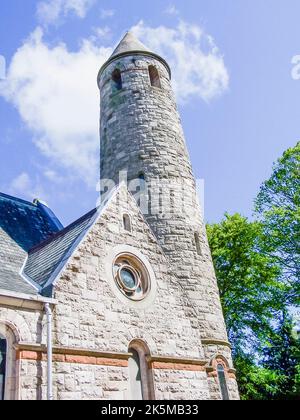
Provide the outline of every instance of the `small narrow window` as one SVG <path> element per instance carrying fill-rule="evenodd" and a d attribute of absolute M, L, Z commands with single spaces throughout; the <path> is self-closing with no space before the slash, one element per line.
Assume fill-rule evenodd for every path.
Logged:
<path fill-rule="evenodd" d="M 131 348 L 130 347 L 129 351 L 131 355 L 129 359 L 129 364 L 130 384 L 131 396 L 133 400 L 143 400 L 143 389 L 141 373 L 141 367 L 140 358 L 138 353 L 135 349 Z"/>
<path fill-rule="evenodd" d="M 5 392 L 5 388 L 6 370 L 6 362 L 7 344 L 7 340 L 3 337 L 0 334 L 0 400 L 4 400 Z"/>
<path fill-rule="evenodd" d="M 148 69 L 149 70 L 149 74 L 151 86 L 158 87 L 156 88 L 161 88 L 161 84 L 159 75 L 158 71 L 156 67 L 151 65 Z"/>
<path fill-rule="evenodd" d="M 140 172 L 138 176 L 139 183 L 138 187 L 138 191 L 139 191 L 143 192 L 145 189 L 145 176 L 143 172 Z"/>
<path fill-rule="evenodd" d="M 131 399 L 144 400 L 154 400 L 155 398 L 154 386 L 153 377 L 152 371 L 148 364 L 147 358 L 151 355 L 148 347 L 145 343 L 140 340 L 133 340 L 130 345 L 128 351 L 130 354 L 128 368 L 129 366 L 129 377 L 130 383 Z"/>
<path fill-rule="evenodd" d="M 199 237 L 199 234 L 197 233 L 194 234 L 196 248 L 198 255 L 202 256 L 200 255 L 202 255 L 201 245 Z"/>
<path fill-rule="evenodd" d="M 219 383 L 222 397 L 223 400 L 229 400 L 229 396 L 228 391 L 225 374 L 224 368 L 222 364 L 218 364 L 217 369 Z"/>
<path fill-rule="evenodd" d="M 128 214 L 124 214 L 123 217 L 123 226 L 126 231 L 130 232 L 132 231 L 131 222 L 130 216 Z"/>
<path fill-rule="evenodd" d="M 102 144 L 105 149 L 107 142 L 107 128 L 104 128 L 102 140 Z"/>
<path fill-rule="evenodd" d="M 112 74 L 113 88 L 114 91 L 118 91 L 122 89 L 122 78 L 121 73 L 119 69 L 115 69 Z"/>

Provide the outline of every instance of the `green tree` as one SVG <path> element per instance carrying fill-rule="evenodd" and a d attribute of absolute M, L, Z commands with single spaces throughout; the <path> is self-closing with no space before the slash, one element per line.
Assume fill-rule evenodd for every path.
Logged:
<path fill-rule="evenodd" d="M 274 166 L 272 176 L 262 185 L 255 204 L 256 213 L 262 222 L 264 238 L 261 249 L 266 254 L 277 260 L 280 265 L 284 281 L 289 287 L 289 292 L 287 295 L 287 300 L 295 305 L 300 303 L 300 210 L 300 141 L 296 146 L 287 150 Z"/>
<path fill-rule="evenodd" d="M 284 310 L 278 326 L 272 335 L 269 337 L 268 344 L 264 351 L 263 367 L 271 370 L 281 377 L 281 385 L 276 394 L 276 399 L 300 399 L 299 377 L 300 363 L 300 340 L 294 329 L 294 324 L 291 317 L 286 310 Z"/>
<path fill-rule="evenodd" d="M 234 356 L 241 354 L 246 350 L 250 351 L 262 346 L 272 330 L 272 322 L 275 312 L 281 308 L 281 286 L 278 281 L 279 269 L 271 258 L 259 252 L 262 230 L 261 224 L 257 222 L 250 222 L 239 214 L 231 215 L 226 214 L 224 220 L 220 223 L 207 226 L 208 237 L 216 273 L 225 320 L 230 341 L 232 343 Z"/>
<path fill-rule="evenodd" d="M 236 356 L 234 361 L 237 374 L 240 396 L 242 400 L 275 400 L 280 392 L 283 382 L 284 384 L 285 377 L 273 370 L 259 366 L 254 361 L 252 356 L 241 354 Z"/>

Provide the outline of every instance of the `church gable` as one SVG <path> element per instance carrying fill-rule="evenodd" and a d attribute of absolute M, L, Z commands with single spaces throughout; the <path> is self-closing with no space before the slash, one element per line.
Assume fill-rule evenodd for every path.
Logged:
<path fill-rule="evenodd" d="M 104 351 L 127 352 L 129 343 L 136 338 L 144 340 L 154 354 L 185 355 L 185 357 L 201 357 L 202 353 L 200 336 L 197 330 L 197 323 L 185 298 L 172 275 L 166 258 L 157 241 L 139 210 L 135 201 L 123 185 L 111 200 L 104 211 L 90 229 L 65 267 L 60 277 L 55 283 L 54 296 L 58 303 L 55 322 L 58 345 L 74 346 L 83 348 L 87 346 Z M 131 295 L 127 297 L 120 288 L 114 274 L 114 263 L 120 254 L 124 256 L 124 260 L 130 265 L 132 260 L 140 261 L 149 273 L 150 291 L 140 302 Z M 124 224 L 124 214 L 130 218 L 131 232 L 127 230 Z"/>
<path fill-rule="evenodd" d="M 84 237 L 97 215 L 97 210 L 95 209 L 53 236 L 48 240 L 42 243 L 30 250 L 23 272 L 24 274 L 38 285 L 42 294 L 51 294 L 52 285 L 61 270 L 67 262 L 75 248 L 83 237 Z"/>

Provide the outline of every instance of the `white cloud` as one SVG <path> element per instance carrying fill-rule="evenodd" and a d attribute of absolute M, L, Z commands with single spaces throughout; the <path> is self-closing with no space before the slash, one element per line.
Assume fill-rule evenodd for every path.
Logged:
<path fill-rule="evenodd" d="M 165 13 L 171 15 L 175 16 L 179 15 L 179 12 L 175 5 L 171 5 L 173 4 L 169 5 L 165 11 Z"/>
<path fill-rule="evenodd" d="M 41 197 L 46 198 L 46 195 L 38 179 L 33 180 L 28 174 L 27 172 L 23 172 L 17 176 L 11 181 L 9 186 L 6 188 L 10 194 L 14 195 L 21 196 L 32 199 Z"/>
<path fill-rule="evenodd" d="M 94 28 L 94 34 L 96 34 L 91 37 L 91 40 L 93 40 L 93 42 L 97 42 L 99 40 L 104 39 L 111 38 L 112 34 L 112 33 L 111 29 L 107 26 L 102 27 Z"/>
<path fill-rule="evenodd" d="M 115 14 L 115 10 L 111 9 L 102 9 L 100 13 L 101 19 L 104 19 L 113 17 Z"/>
<path fill-rule="evenodd" d="M 64 44 L 60 44 L 53 48 L 48 47 L 43 38 L 43 32 L 39 27 L 15 54 L 9 68 L 6 81 L 0 83 L 0 93 L 18 109 L 22 119 L 34 135 L 34 141 L 42 153 L 58 166 L 63 167 L 87 182 L 91 185 L 95 181 L 98 170 L 99 94 L 96 82 L 97 71 L 111 53 L 111 49 L 97 47 L 87 40 L 83 41 L 79 51 L 74 53 L 69 52 Z"/>
<path fill-rule="evenodd" d="M 89 10 L 95 2 L 95 0 L 46 0 L 38 3 L 37 8 L 37 15 L 40 22 L 47 25 L 48 24 L 56 23 L 66 16 L 71 13 L 75 14 L 78 18 L 84 18 Z"/>
<path fill-rule="evenodd" d="M 206 101 L 208 101 L 221 94 L 228 88 L 229 82 L 229 75 L 225 65 L 223 57 L 211 36 L 205 33 L 201 27 L 181 21 L 176 28 L 171 28 L 163 26 L 154 28 L 148 26 L 141 20 L 137 25 L 132 28 L 135 34 L 143 40 L 143 43 L 159 54 L 167 60 L 171 67 L 173 72 L 173 84 L 178 98 L 182 103 L 193 97 L 200 97 Z"/>
<path fill-rule="evenodd" d="M 56 171 L 52 169 L 49 168 L 44 171 L 43 174 L 45 177 L 46 178 L 52 182 L 50 183 L 61 184 L 66 183 L 66 177 L 62 176 Z"/>
<path fill-rule="evenodd" d="M 23 190 L 27 190 L 29 188 L 30 184 L 30 178 L 28 174 L 24 172 L 23 172 L 14 179 L 11 183 L 11 189 L 15 191 L 19 192 Z"/>
<path fill-rule="evenodd" d="M 44 41 L 42 28 L 37 28 L 16 52 L 9 67 L 6 81 L 0 81 L 0 94 L 16 107 L 23 121 L 33 134 L 33 141 L 40 151 L 48 160 L 46 169 L 42 171 L 45 178 L 55 180 L 54 169 L 59 173 L 62 168 L 64 177 L 69 179 L 78 177 L 93 188 L 98 177 L 99 135 L 99 94 L 96 82 L 97 71 L 112 52 L 112 48 L 103 48 L 97 37 L 83 40 L 77 52 L 70 52 L 65 44 L 61 43 L 51 47 Z M 223 92 L 228 86 L 228 74 L 222 57 L 212 38 L 199 27 L 182 22 L 175 28 L 164 27 L 152 28 L 141 22 L 133 29 L 144 43 L 167 59 L 172 68 L 174 85 L 179 100 L 186 101 L 194 97 L 209 100 Z M 26 183 L 28 179 L 24 176 L 17 181 Z M 99 35 L 103 35 L 100 30 Z"/>

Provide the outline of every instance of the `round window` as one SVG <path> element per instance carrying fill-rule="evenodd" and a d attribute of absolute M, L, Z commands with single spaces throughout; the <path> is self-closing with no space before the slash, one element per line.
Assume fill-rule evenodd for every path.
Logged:
<path fill-rule="evenodd" d="M 144 299 L 147 295 L 150 289 L 149 275 L 143 263 L 135 257 L 128 255 L 120 255 L 115 259 L 113 268 L 114 278 L 117 285 L 120 291 L 127 297 L 132 300 L 138 301 Z"/>

